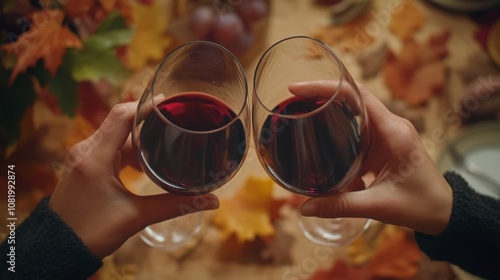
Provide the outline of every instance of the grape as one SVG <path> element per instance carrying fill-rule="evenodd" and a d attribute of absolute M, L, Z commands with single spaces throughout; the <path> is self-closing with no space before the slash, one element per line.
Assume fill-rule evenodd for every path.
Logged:
<path fill-rule="evenodd" d="M 213 9 L 207 6 L 200 6 L 193 12 L 190 18 L 189 23 L 189 28 L 198 38 L 202 39 L 208 36 L 211 30 L 215 17 Z"/>
<path fill-rule="evenodd" d="M 237 14 L 232 12 L 227 12 L 229 13 L 224 13 L 219 16 L 215 21 L 214 26 L 214 33 L 216 41 L 223 45 L 229 45 L 237 41 L 241 37 L 244 32 L 244 25 L 241 19 Z"/>
<path fill-rule="evenodd" d="M 237 12 L 247 25 L 249 25 L 261 19 L 266 15 L 268 11 L 268 7 L 266 3 L 262 0 L 244 0 L 241 4 L 236 7 Z"/>
<path fill-rule="evenodd" d="M 236 52 L 241 53 L 245 52 L 251 48 L 254 45 L 255 41 L 255 36 L 251 33 L 244 33 L 236 42 L 235 47 L 234 45 L 235 51 Z"/>

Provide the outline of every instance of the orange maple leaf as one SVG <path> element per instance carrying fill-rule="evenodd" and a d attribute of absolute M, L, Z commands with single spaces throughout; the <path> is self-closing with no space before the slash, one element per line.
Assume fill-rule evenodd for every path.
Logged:
<path fill-rule="evenodd" d="M 39 59 L 43 59 L 45 66 L 53 77 L 62 63 L 66 48 L 82 48 L 83 46 L 79 38 L 65 26 L 62 25 L 64 14 L 61 10 L 43 10 L 32 14 L 32 25 L 30 30 L 24 33 L 14 42 L 1 45 L 0 48 L 9 52 L 17 54 L 16 64 L 14 68 L 9 82 L 12 83 L 19 73 L 23 72 L 28 68 L 35 65 Z"/>
<path fill-rule="evenodd" d="M 234 234 L 239 242 L 252 241 L 257 237 L 268 237 L 274 235 L 275 229 L 272 223 L 271 211 L 274 199 L 272 198 L 273 182 L 270 178 L 263 178 L 249 177 L 244 185 L 237 191 L 233 197 L 220 200 L 220 207 L 215 214 L 213 218 L 213 224 L 219 228 L 224 239 L 227 239 Z"/>
<path fill-rule="evenodd" d="M 426 20 L 425 16 L 419 8 L 410 0 L 405 0 L 401 5 L 401 11 L 393 14 L 391 20 L 389 24 L 389 30 L 393 33 L 399 38 L 404 39 L 410 37 L 412 34 L 423 26 Z"/>
<path fill-rule="evenodd" d="M 422 254 L 418 246 L 405 228 L 396 228 L 394 232 L 385 232 L 377 251 L 371 260 L 368 266 L 371 275 L 375 278 L 406 279 L 415 276 L 418 270 L 419 264 L 422 258 Z"/>
<path fill-rule="evenodd" d="M 417 273 L 423 255 L 418 246 L 407 230 L 403 228 L 388 226 L 381 235 L 379 243 L 374 254 L 365 265 L 354 265 L 342 259 L 336 260 L 330 269 L 323 270 L 319 270 L 308 280 L 321 280 L 332 279 L 355 280 L 382 279 L 408 279 L 414 277 Z"/>
<path fill-rule="evenodd" d="M 410 37 L 403 41 L 403 46 L 401 51 L 398 55 L 389 49 L 384 66 L 384 74 L 385 82 L 395 98 L 406 100 L 410 105 L 417 106 L 423 105 L 427 102 L 429 98 L 438 93 L 444 88 L 445 82 L 445 65 L 443 60 L 448 54 L 446 43 L 450 35 L 450 31 L 446 30 L 428 37 L 427 42 L 421 43 Z"/>

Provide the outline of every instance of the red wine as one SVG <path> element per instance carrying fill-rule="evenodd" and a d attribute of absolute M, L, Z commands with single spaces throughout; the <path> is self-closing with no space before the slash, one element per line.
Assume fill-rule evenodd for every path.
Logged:
<path fill-rule="evenodd" d="M 296 97 L 292 97 L 278 105 L 273 111 L 282 116 L 270 114 L 265 121 L 259 135 L 258 151 L 265 167 L 270 174 L 284 187 L 293 192 L 309 196 L 320 196 L 336 191 L 347 181 L 352 178 L 352 167 L 360 167 L 360 151 L 364 149 L 361 137 L 361 132 L 358 121 L 345 104 L 339 101 L 334 100 L 319 111 L 302 117 L 298 116 L 314 111 L 326 103 L 327 99 Z M 295 116 L 298 118 L 286 118 L 282 115 Z"/>
<path fill-rule="evenodd" d="M 209 192 L 219 187 L 233 176 L 244 157 L 246 149 L 246 136 L 242 120 L 236 119 L 236 114 L 222 102 L 208 95 L 201 93 L 184 93 L 165 100 L 157 106 L 160 115 L 154 109 L 145 120 L 140 132 L 139 143 L 143 164 L 147 165 L 150 177 L 161 187 L 170 192 L 181 194 L 191 194 L 195 195 Z M 220 129 L 229 124 L 226 128 Z"/>

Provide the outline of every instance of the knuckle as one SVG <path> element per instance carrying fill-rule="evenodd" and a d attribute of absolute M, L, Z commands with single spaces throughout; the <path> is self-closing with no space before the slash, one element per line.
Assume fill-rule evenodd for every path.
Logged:
<path fill-rule="evenodd" d="M 348 201 L 344 196 L 340 196 L 335 205 L 335 210 L 336 216 L 342 216 L 346 215 L 349 211 L 349 205 Z"/>

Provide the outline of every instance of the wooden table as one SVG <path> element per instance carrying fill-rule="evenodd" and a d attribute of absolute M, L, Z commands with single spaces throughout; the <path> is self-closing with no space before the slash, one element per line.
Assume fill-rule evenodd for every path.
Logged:
<path fill-rule="evenodd" d="M 250 260 L 246 263 L 235 261 L 221 262 L 217 257 L 224 248 L 217 230 L 208 226 L 202 240 L 189 254 L 179 261 L 179 253 L 170 253 L 148 247 L 137 237 L 132 238 L 114 255 L 105 261 L 105 266 L 101 272 L 102 279 L 129 279 L 123 276 L 127 271 L 138 279 L 278 279 L 305 279 L 318 268 L 330 267 L 334 259 L 347 253 L 344 248 L 331 249 L 326 257 L 318 258 L 318 252 L 325 249 L 308 241 L 300 232 L 296 223 L 296 212 L 289 210 L 284 215 L 283 228 L 294 236 L 294 242 L 290 244 L 293 263 L 280 265 L 260 264 Z M 456 128 L 450 131 L 443 119 L 443 113 L 458 101 L 463 91 L 464 85 L 460 77 L 460 71 L 467 66 L 472 55 L 485 55 L 473 38 L 473 33 L 477 26 L 466 15 L 445 11 L 427 3 L 417 2 L 418 6 L 424 9 L 427 15 L 427 23 L 416 37 L 425 37 L 428 33 L 446 28 L 453 32 L 448 44 L 450 53 L 446 63 L 449 67 L 448 88 L 441 96 L 433 98 L 426 107 L 413 110 L 419 113 L 424 113 L 422 138 L 429 140 L 428 148 L 433 158 L 438 154 L 443 143 L 432 140 L 432 132 L 441 129 L 451 136 L 456 132 Z M 329 11 L 325 8 L 312 5 L 310 0 L 274 0 L 267 36 L 267 45 L 289 36 L 310 34 L 315 27 L 328 21 Z M 242 169 L 230 183 L 216 192 L 220 197 L 228 196 L 251 175 L 266 176 L 252 148 Z M 361 70 L 355 59 L 347 59 L 345 63 L 355 79 L 361 82 L 383 101 L 389 101 L 390 95 L 381 76 L 365 81 L 361 78 Z M 253 80 L 253 73 L 257 58 L 246 67 L 249 82 Z M 118 269 L 123 277 L 117 278 L 111 277 L 113 269 Z M 397 40 L 389 40 L 390 47 L 399 48 Z M 375 5 L 384 5 L 386 1 L 374 1 Z M 276 188 L 279 196 L 283 194 L 281 188 Z M 109 265 L 113 262 L 114 266 Z"/>

